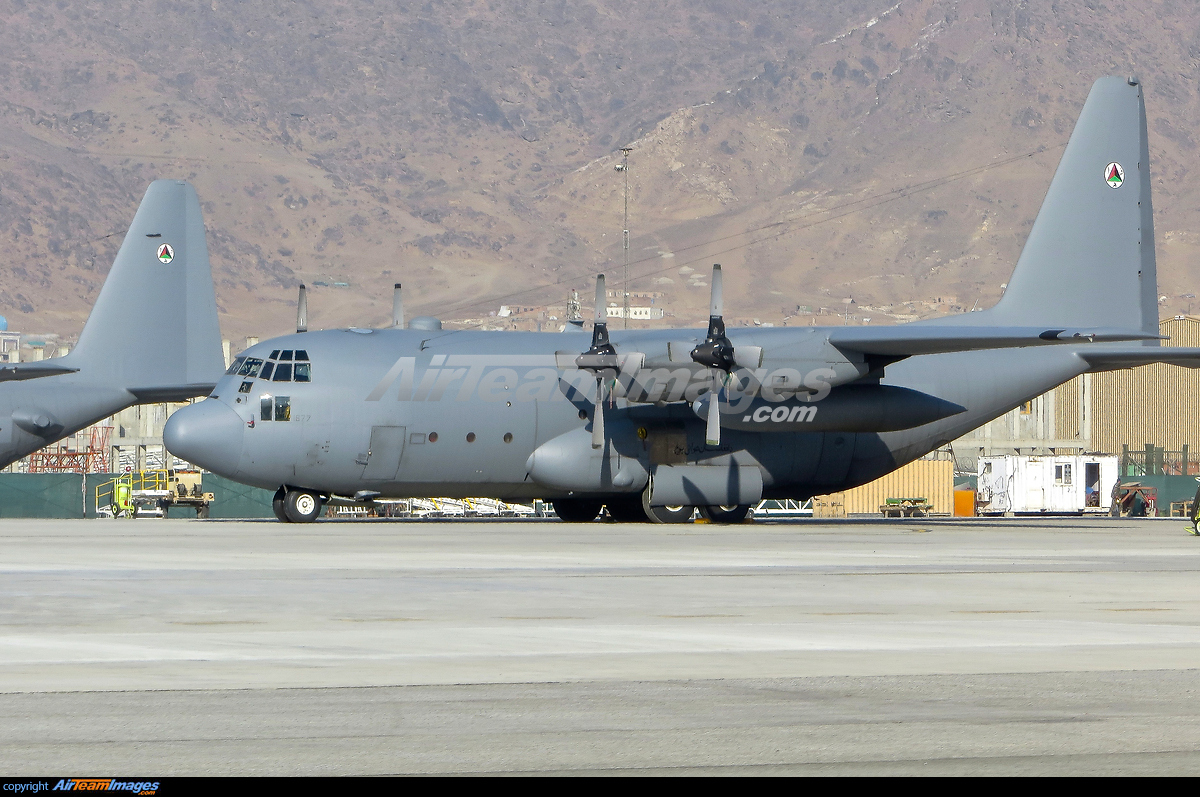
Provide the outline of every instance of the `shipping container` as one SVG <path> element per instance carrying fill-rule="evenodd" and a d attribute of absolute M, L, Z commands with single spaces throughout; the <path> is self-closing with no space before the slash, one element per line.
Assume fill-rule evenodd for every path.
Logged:
<path fill-rule="evenodd" d="M 950 515 L 953 509 L 954 462 L 947 458 L 916 460 L 873 482 L 845 491 L 843 500 L 844 510 L 846 514 L 868 514 L 881 515 L 881 508 L 890 500 L 922 499 L 929 507 L 927 514 Z"/>
<path fill-rule="evenodd" d="M 978 462 L 978 500 L 981 514 L 1108 513 L 1112 490 L 1118 480 L 1118 457 L 1106 455 L 1009 456 L 981 457 Z"/>

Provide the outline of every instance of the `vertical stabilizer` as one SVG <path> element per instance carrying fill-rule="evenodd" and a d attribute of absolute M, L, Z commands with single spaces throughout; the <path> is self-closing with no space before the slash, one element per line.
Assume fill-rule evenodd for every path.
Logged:
<path fill-rule="evenodd" d="M 66 360 L 83 374 L 134 393 L 140 401 L 162 401 L 206 394 L 224 371 L 224 365 L 214 291 L 199 200 L 193 187 L 184 181 L 160 180 L 151 183 L 129 228 L 77 344 Z"/>
<path fill-rule="evenodd" d="M 1157 291 L 1147 129 L 1142 87 L 1136 78 L 1105 77 L 1094 83 L 1004 295 L 996 306 L 971 321 L 1009 325 L 1095 326 L 1133 328 L 1158 334 Z"/>

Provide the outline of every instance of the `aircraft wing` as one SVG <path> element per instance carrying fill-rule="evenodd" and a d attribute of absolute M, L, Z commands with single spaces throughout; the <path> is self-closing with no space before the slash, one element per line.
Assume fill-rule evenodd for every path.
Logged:
<path fill-rule="evenodd" d="M 52 360 L 46 361 L 6 364 L 0 366 L 0 382 L 26 380 L 50 376 L 78 372 L 78 368 L 64 366 L 58 362 Z"/>
<path fill-rule="evenodd" d="M 1162 363 L 1189 368 L 1200 368 L 1200 348 L 1192 347 L 1148 347 L 1121 349 L 1098 347 L 1095 351 L 1089 350 L 1079 352 L 1079 356 L 1092 366 L 1092 371 L 1103 371 L 1130 368 L 1155 363 Z"/>
<path fill-rule="evenodd" d="M 1163 339 L 1160 335 L 1139 330 L 1104 328 L 1073 328 L 963 326 L 908 324 L 889 327 L 834 327 L 829 330 L 828 341 L 839 349 L 884 356 L 909 356 L 966 351 L 1051 345 L 1059 344 L 1154 340 Z"/>

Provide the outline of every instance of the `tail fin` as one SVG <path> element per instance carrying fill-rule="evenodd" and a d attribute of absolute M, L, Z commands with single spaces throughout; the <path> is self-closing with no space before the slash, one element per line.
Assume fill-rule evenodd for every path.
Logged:
<path fill-rule="evenodd" d="M 987 322 L 1006 325 L 1101 326 L 1134 329 L 1158 335 L 1157 289 L 1146 116 L 1141 86 L 1135 78 L 1102 77 L 1091 90 L 1004 295 L 995 307 L 985 312 Z"/>
<path fill-rule="evenodd" d="M 102 382 L 128 390 L 142 402 L 181 400 L 210 392 L 224 369 L 214 290 L 199 201 L 193 186 L 183 181 L 157 180 L 148 188 L 74 349 L 63 361 Z"/>

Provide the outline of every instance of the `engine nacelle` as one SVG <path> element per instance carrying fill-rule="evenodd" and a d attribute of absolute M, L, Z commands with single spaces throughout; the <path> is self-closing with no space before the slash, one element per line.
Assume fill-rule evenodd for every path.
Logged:
<path fill-rule="evenodd" d="M 754 432 L 828 432 L 881 432 L 903 430 L 923 425 L 967 411 L 964 407 L 931 395 L 905 388 L 881 385 L 852 385 L 835 388 L 821 400 L 804 401 L 793 398 L 785 401 L 772 402 L 760 397 L 722 393 L 720 423 L 723 428 Z M 701 419 L 706 418 L 711 395 L 703 395 L 692 404 L 693 410 Z"/>

